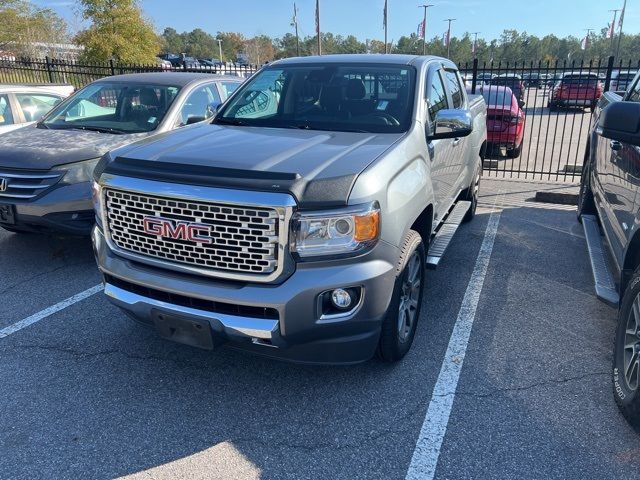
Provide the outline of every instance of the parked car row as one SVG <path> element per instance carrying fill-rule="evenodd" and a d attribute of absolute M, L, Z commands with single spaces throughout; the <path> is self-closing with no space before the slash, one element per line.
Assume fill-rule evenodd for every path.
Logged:
<path fill-rule="evenodd" d="M 420 315 L 426 268 L 437 266 L 461 221 L 474 218 L 486 141 L 486 105 L 481 95 L 468 95 L 456 65 L 444 58 L 394 55 L 337 55 L 278 61 L 266 67 L 223 99 L 240 80 L 209 75 L 167 72 L 110 77 L 92 83 L 57 106 L 39 122 L 0 138 L 0 226 L 13 232 L 36 231 L 92 232 L 92 238 L 107 297 L 135 320 L 154 327 L 162 337 L 203 348 L 214 348 L 225 342 L 258 354 L 300 362 L 323 363 L 353 363 L 369 359 L 375 353 L 387 361 L 401 360 L 411 346 Z"/>

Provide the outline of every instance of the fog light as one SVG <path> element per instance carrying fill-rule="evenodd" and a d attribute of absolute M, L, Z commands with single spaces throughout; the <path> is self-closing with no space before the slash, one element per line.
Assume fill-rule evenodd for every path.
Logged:
<path fill-rule="evenodd" d="M 352 299 L 350 294 L 346 290 L 342 289 L 334 289 L 331 294 L 331 300 L 334 306 L 340 309 L 348 309 L 352 303 Z"/>

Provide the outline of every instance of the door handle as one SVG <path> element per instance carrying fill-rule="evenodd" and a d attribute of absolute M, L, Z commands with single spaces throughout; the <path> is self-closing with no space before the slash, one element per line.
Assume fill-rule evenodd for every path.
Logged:
<path fill-rule="evenodd" d="M 461 139 L 459 138 L 455 138 L 452 143 L 453 146 L 457 146 L 460 143 Z"/>
<path fill-rule="evenodd" d="M 617 151 L 621 150 L 622 149 L 622 145 L 621 142 L 615 140 L 611 140 L 613 141 L 610 141 L 610 146 L 612 150 Z"/>

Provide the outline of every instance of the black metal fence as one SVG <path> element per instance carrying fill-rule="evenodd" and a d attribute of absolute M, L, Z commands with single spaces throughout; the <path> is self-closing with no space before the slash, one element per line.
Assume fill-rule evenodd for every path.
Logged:
<path fill-rule="evenodd" d="M 207 66 L 191 67 L 185 63 L 181 66 L 141 65 L 123 65 L 115 62 L 93 63 L 83 63 L 53 59 L 48 58 L 42 59 L 29 59 L 7 60 L 0 59 L 0 83 L 15 83 L 19 84 L 30 83 L 58 83 L 71 84 L 76 88 L 80 88 L 93 81 L 103 77 L 120 74 L 150 72 L 175 71 L 198 72 L 248 77 L 254 73 L 260 67 L 253 65 L 225 64 L 211 67 Z"/>
<path fill-rule="evenodd" d="M 508 86 L 520 100 L 521 109 L 508 112 L 505 104 L 489 106 L 487 126 L 490 144 L 484 164 L 485 176 L 567 182 L 577 181 L 581 174 L 591 117 L 590 110 L 604 90 L 624 90 L 628 79 L 640 68 L 640 62 L 616 63 L 613 56 L 604 61 L 586 62 L 580 61 L 514 63 L 502 62 L 480 64 L 476 61 L 460 66 L 469 92 L 488 94 L 488 103 L 492 103 L 491 94 L 493 86 Z M 99 78 L 117 74 L 143 72 L 176 71 L 204 72 L 249 77 L 260 67 L 251 65 L 222 65 L 214 67 L 189 68 L 186 63 L 179 67 L 151 65 L 120 65 L 113 62 L 90 64 L 46 59 L 0 60 L 0 83 L 67 83 L 79 88 Z M 592 79 L 593 88 L 580 87 L 562 92 L 560 81 L 565 74 L 571 74 L 579 79 Z"/>
<path fill-rule="evenodd" d="M 569 182 L 578 181 L 581 174 L 591 120 L 591 112 L 601 94 L 609 90 L 624 90 L 640 67 L 640 62 L 617 62 L 611 57 L 606 61 L 586 62 L 489 63 L 480 64 L 476 61 L 461 68 L 468 90 L 473 93 L 482 93 L 489 104 L 487 125 L 489 146 L 484 164 L 484 174 L 489 176 L 524 179 Z M 521 119 L 514 110 L 510 114 L 504 105 L 496 105 L 497 85 L 510 87 L 521 104 Z"/>

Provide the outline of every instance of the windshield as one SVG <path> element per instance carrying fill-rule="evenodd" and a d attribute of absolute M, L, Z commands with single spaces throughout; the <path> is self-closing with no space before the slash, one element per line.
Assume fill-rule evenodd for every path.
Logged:
<path fill-rule="evenodd" d="M 62 103 L 49 114 L 42 123 L 48 128 L 57 129 L 81 129 L 101 131 L 112 133 L 137 133 L 153 131 L 158 127 L 181 88 L 173 86 L 157 86 L 145 84 L 117 83 L 95 83 L 79 91 L 67 101 Z"/>
<path fill-rule="evenodd" d="M 491 80 L 491 84 L 495 85 L 504 86 L 514 87 L 519 88 L 521 80 L 517 77 L 496 77 Z"/>
<path fill-rule="evenodd" d="M 413 87 L 415 80 L 415 71 L 413 67 L 380 65 L 352 65 L 332 64 L 330 65 L 286 66 L 269 68 L 261 71 L 240 88 L 216 118 L 215 123 L 255 126 L 340 131 L 351 131 L 381 133 L 393 133 L 407 131 L 410 125 L 413 106 Z"/>
<path fill-rule="evenodd" d="M 562 78 L 562 83 L 568 85 L 575 85 L 590 86 L 594 87 L 597 85 L 598 79 L 596 76 L 585 76 L 576 75 L 574 76 L 566 76 Z"/>
<path fill-rule="evenodd" d="M 507 89 L 503 89 L 499 90 L 495 89 L 491 89 L 489 90 L 483 90 L 482 93 L 483 96 L 487 105 L 492 106 L 504 106 L 511 107 L 512 101 L 512 94 L 511 90 Z"/>

